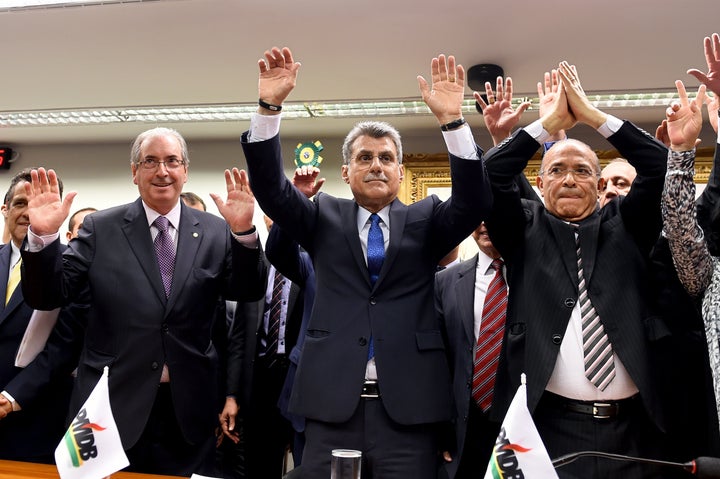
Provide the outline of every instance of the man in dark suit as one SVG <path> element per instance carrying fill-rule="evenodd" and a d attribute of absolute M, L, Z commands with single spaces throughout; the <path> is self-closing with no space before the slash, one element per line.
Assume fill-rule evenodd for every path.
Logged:
<path fill-rule="evenodd" d="M 273 265 L 268 264 L 268 285 L 265 296 L 259 301 L 239 303 L 235 311 L 230 333 L 228 371 L 228 395 L 225 406 L 233 412 L 239 411 L 242 421 L 242 437 L 245 448 L 245 469 L 248 478 L 278 478 L 282 477 L 283 461 L 287 448 L 292 446 L 293 433 L 290 422 L 281 415 L 277 403 L 289 366 L 288 357 L 297 340 L 303 312 L 303 295 L 300 286 L 284 277 Z M 272 221 L 266 217 L 268 231 L 273 230 Z M 271 331 L 276 322 L 275 334 Z"/>
<path fill-rule="evenodd" d="M 444 452 L 445 460 L 444 469 L 448 478 L 466 479 L 475 478 L 486 468 L 500 429 L 500 422 L 490 420 L 490 411 L 484 411 L 472 396 L 475 355 L 485 307 L 485 301 L 489 286 L 496 272 L 492 265 L 493 261 L 500 259 L 500 255 L 491 242 L 485 225 L 481 224 L 472 234 L 479 248 L 477 255 L 437 274 L 435 284 L 435 305 L 447 339 L 448 354 L 451 370 L 455 411 L 454 420 L 455 446 Z"/>
<path fill-rule="evenodd" d="M 2 213 L 5 219 L 11 239 L 9 243 L 0 247 L 0 291 L 4 292 L 0 305 L 0 390 L 23 370 L 16 365 L 16 355 L 34 311 L 24 300 L 19 282 L 20 248 L 28 230 L 27 200 L 24 183 L 31 181 L 30 169 L 24 169 L 12 178 L 2 206 Z M 0 459 L 54 463 L 53 452 L 65 432 L 65 420 L 72 387 L 72 376 L 68 373 L 55 379 L 49 388 L 33 402 L 24 404 L 24 408 L 0 423 Z M 2 396 L 11 401 L 16 399 L 3 390 Z M 19 407 L 16 402 L 15 409 Z"/>
<path fill-rule="evenodd" d="M 519 385 L 521 372 L 527 375 L 528 405 L 551 457 L 576 451 L 595 450 L 640 456 L 662 457 L 661 440 L 664 421 L 649 358 L 650 342 L 665 333 L 649 313 L 648 255 L 660 232 L 659 201 L 664 181 L 666 148 L 645 132 L 598 110 L 586 99 L 575 70 L 563 61 L 559 70 L 563 83 L 552 109 L 539 120 L 522 129 L 487 154 L 486 164 L 492 181 L 495 204 L 488 226 L 493 242 L 505 260 L 510 291 L 505 340 L 501 355 L 492 410 L 493 418 L 500 421 Z M 635 166 L 638 175 L 628 196 L 598 208 L 599 161 L 589 146 L 575 140 L 558 141 L 544 156 L 537 182 L 546 204 L 522 200 L 513 181 L 547 137 L 559 129 L 569 129 L 578 121 L 597 129 Z M 585 457 L 558 470 L 561 477 L 646 477 L 657 472 L 647 467 Z M 587 339 L 590 329 L 596 342 Z"/>
<path fill-rule="evenodd" d="M 283 174 L 279 136 L 279 110 L 295 84 L 298 68 L 289 49 L 272 48 L 260 62 L 259 108 L 242 140 L 254 193 L 264 211 L 313 257 L 318 290 L 291 399 L 290 411 L 306 417 L 306 443 L 302 466 L 303 477 L 326 477 L 329 473 L 332 448 L 353 448 L 363 452 L 363 470 L 369 477 L 398 478 L 435 478 L 437 467 L 436 423 L 450 419 L 452 412 L 448 367 L 438 320 L 434 315 L 432 290 L 436 263 L 480 223 L 492 202 L 479 150 L 461 114 L 464 86 L 464 70 L 452 56 L 432 59 L 432 88 L 419 76 L 423 98 L 440 123 L 450 150 L 451 173 L 454 180 L 451 199 L 442 203 L 435 195 L 408 206 L 396 199 L 403 173 L 401 144 L 396 130 L 383 122 L 361 122 L 350 132 L 343 146 L 342 178 L 351 188 L 354 200 L 339 199 L 320 192 L 311 202 Z"/>
<path fill-rule="evenodd" d="M 217 420 L 217 353 L 211 339 L 218 298 L 257 300 L 264 292 L 266 275 L 252 218 L 254 201 L 238 171 L 225 171 L 228 200 L 211 195 L 224 219 L 186 207 L 180 200 L 181 189 L 187 180 L 189 160 L 185 141 L 177 131 L 158 127 L 138 135 L 131 152 L 131 171 L 141 197 L 133 203 L 97 212 L 85 219 L 80 234 L 61 255 L 57 231 L 67 216 L 74 193 L 60 201 L 55 172 L 38 169 L 27 188 L 30 224 L 27 249 L 23 250 L 23 292 L 28 303 L 40 309 L 54 308 L 79 297 L 90 306 L 86 323 L 74 326 L 68 346 L 84 339 L 70 411 L 74 412 L 83 404 L 106 366 L 110 367 L 109 389 L 110 400 L 123 444 L 130 460 L 130 470 L 152 473 L 183 475 L 208 471 Z M 23 381 L 7 388 L 21 405 L 32 393 L 35 379 L 26 374 Z M 39 356 L 32 365 L 38 371 L 69 364 L 78 358 L 59 358 L 54 355 Z"/>

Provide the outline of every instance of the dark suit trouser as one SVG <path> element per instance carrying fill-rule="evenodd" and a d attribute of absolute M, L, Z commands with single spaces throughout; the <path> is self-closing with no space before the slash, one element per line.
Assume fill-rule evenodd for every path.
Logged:
<path fill-rule="evenodd" d="M 551 459 L 570 453 L 584 451 L 600 451 L 637 457 L 664 460 L 663 435 L 649 418 L 640 399 L 632 401 L 631 405 L 614 418 L 604 419 L 597 419 L 590 415 L 566 410 L 558 400 L 559 396 L 551 395 L 545 392 L 532 416 Z M 616 478 L 631 479 L 684 477 L 684 473 L 670 469 L 624 461 L 592 457 L 582 457 L 557 469 L 559 479 L 599 479 Z"/>
<path fill-rule="evenodd" d="M 387 414 L 380 398 L 373 399 L 361 399 L 359 406 L 349 421 L 342 423 L 329 423 L 307 419 L 305 432 L 306 442 L 302 460 L 301 477 L 307 479 L 322 479 L 330 477 L 331 465 L 331 450 L 336 449 L 354 449 L 362 451 L 362 479 L 435 479 L 437 475 L 438 458 L 437 439 L 437 425 L 427 424 L 407 426 L 396 423 Z"/>
<path fill-rule="evenodd" d="M 253 377 L 253 385 L 250 409 L 243 415 L 243 435 L 245 447 L 246 475 L 247 479 L 279 479 L 282 475 L 283 462 L 286 449 L 292 444 L 293 431 L 290 422 L 281 415 L 277 403 L 287 372 L 288 361 L 284 358 L 271 367 L 268 367 L 269 360 L 264 357 L 258 357 L 255 362 Z"/>
<path fill-rule="evenodd" d="M 479 407 L 475 401 L 471 399 L 468 416 L 468 420 L 463 448 L 462 457 L 453 459 L 461 461 L 454 479 L 478 479 L 486 471 L 500 428 L 500 424 L 489 420 L 488 413 L 483 412 Z"/>
<path fill-rule="evenodd" d="M 147 424 L 139 440 L 133 447 L 126 451 L 130 464 L 126 471 L 168 475 L 176 475 L 188 477 L 194 473 L 210 475 L 214 472 L 214 446 L 215 440 L 211 430 L 207 440 L 203 443 L 193 444 L 186 443 L 175 415 L 169 384 L 159 384 L 158 392 Z"/>

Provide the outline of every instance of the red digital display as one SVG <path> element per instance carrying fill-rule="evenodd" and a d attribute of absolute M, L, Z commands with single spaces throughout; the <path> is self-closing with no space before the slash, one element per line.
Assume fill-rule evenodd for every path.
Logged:
<path fill-rule="evenodd" d="M 12 159 L 12 149 L 7 147 L 0 147 L 0 169 L 9 169 L 11 164 L 10 160 Z"/>

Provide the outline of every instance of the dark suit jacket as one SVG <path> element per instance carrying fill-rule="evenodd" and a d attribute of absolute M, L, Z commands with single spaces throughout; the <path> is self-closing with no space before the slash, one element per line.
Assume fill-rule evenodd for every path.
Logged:
<path fill-rule="evenodd" d="M 358 407 L 367 363 L 368 341 L 372 332 L 382 402 L 390 418 L 401 424 L 429 423 L 449 419 L 451 412 L 449 375 L 440 328 L 433 307 L 434 272 L 438 261 L 480 224 L 490 206 L 491 198 L 483 163 L 451 157 L 452 197 L 443 203 L 435 195 L 408 206 L 396 199 L 390 206 L 390 241 L 379 277 L 374 287 L 370 281 L 358 234 L 357 219 L 358 206 L 353 200 L 339 199 L 320 192 L 312 202 L 294 188 L 283 172 L 279 137 L 260 142 L 246 143 L 246 133 L 242 138 L 253 190 L 262 209 L 299 242 L 314 260 L 317 293 L 291 400 L 291 412 L 316 420 L 331 422 L 345 422 Z"/>
<path fill-rule="evenodd" d="M 240 399 L 240 413 L 245 416 L 253 414 L 252 408 L 253 382 L 255 374 L 263 374 L 263 370 L 255 371 L 256 360 L 260 351 L 260 338 L 263 333 L 263 319 L 265 308 L 265 296 L 258 301 L 238 303 L 231 326 L 228 355 L 228 393 Z M 287 310 L 285 336 L 285 343 L 286 353 L 290 352 L 297 340 L 303 312 L 303 301 L 300 287 L 292 282 L 289 292 Z M 268 278 L 269 283 L 274 279 Z"/>
<path fill-rule="evenodd" d="M 164 362 L 169 366 L 171 393 L 176 414 L 185 439 L 192 443 L 205 440 L 217 423 L 217 353 L 211 339 L 218 300 L 221 296 L 240 300 L 255 300 L 264 293 L 266 270 L 260 258 L 260 249 L 246 248 L 233 239 L 225 222 L 219 217 L 182 206 L 177 237 L 177 251 L 171 296 L 166 300 L 148 223 L 142 204 L 140 198 L 134 203 L 101 211 L 87 218 L 78 238 L 70 242 L 68 249 L 61 256 L 58 240 L 38 253 L 23 252 L 23 289 L 28 303 L 40 309 L 50 309 L 83 295 L 89 306 L 87 324 L 76 326 L 69 342 L 81 341 L 84 328 L 84 342 L 70 411 L 77 411 L 94 387 L 105 366 L 110 366 L 109 386 L 111 403 L 124 447 L 132 448 L 144 429 L 157 391 Z M 21 398 L 34 388 L 31 376 L 10 393 Z M 37 360 L 33 363 L 39 371 L 45 368 Z"/>
<path fill-rule="evenodd" d="M 315 297 L 316 287 L 314 267 L 308 254 L 300 249 L 296 241 L 289 236 L 280 226 L 274 226 L 269 233 L 266 245 L 266 254 L 271 263 L 286 277 L 302 288 L 303 294 L 303 313 L 296 344 L 291 350 L 288 358 L 290 362 L 285 380 L 278 401 L 278 407 L 282 415 L 290 421 L 295 431 L 303 432 L 305 428 L 305 418 L 289 412 L 290 399 L 294 386 L 297 369 L 300 360 Z"/>
<path fill-rule="evenodd" d="M 675 455 L 667 460 L 684 461 L 700 456 L 720 456 L 720 432 L 704 327 L 701 312 L 701 298 L 691 298 L 678 279 L 667 240 L 661 236 L 651 254 L 653 268 L 652 283 L 656 292 L 656 310 L 671 330 L 672 334 L 653 344 L 654 364 L 657 371 L 661 397 L 671 414 L 667 415 L 669 441 L 673 444 L 667 449 Z M 713 167 L 705 189 L 697 200 L 697 217 L 699 225 L 703 228 L 708 248 L 715 257 L 720 253 L 720 149 L 716 148 Z"/>
<path fill-rule="evenodd" d="M 709 251 L 714 256 L 720 256 L 720 146 L 716 142 L 716 146 L 712 170 L 705 189 L 697 200 L 697 220 L 704 232 Z"/>
<path fill-rule="evenodd" d="M 474 349 L 476 342 L 474 330 L 474 305 L 476 270 L 478 255 L 438 273 L 435 282 L 435 306 L 446 336 L 448 355 L 452 376 L 452 387 L 454 403 L 455 431 L 455 448 L 450 450 L 453 461 L 444 465 L 450 477 L 454 477 L 463 454 L 469 410 L 471 399 L 474 357 Z"/>
<path fill-rule="evenodd" d="M 578 296 L 577 281 L 576 247 L 572 228 L 560 219 L 552 215 L 539 202 L 522 200 L 513 180 L 540 146 L 523 129 L 487 153 L 486 166 L 492 182 L 495 201 L 492 217 L 487 223 L 494 244 L 505 260 L 508 275 L 509 297 L 505 340 L 499 366 L 492 412 L 493 419 L 501 420 L 519 384 L 521 372 L 527 374 L 528 409 L 534 411 L 555 366 L 561 343 Z M 662 416 L 649 358 L 648 343 L 668 333 L 658 318 L 651 316 L 648 307 L 653 293 L 648 285 L 648 253 L 661 231 L 660 200 L 666 167 L 667 149 L 648 134 L 626 121 L 608 140 L 636 167 L 638 175 L 628 196 L 597 210 L 580 224 L 584 269 L 590 297 L 601 318 L 614 350 L 638 387 L 647 410 L 659 425 L 663 424 Z"/>
<path fill-rule="evenodd" d="M 27 460 L 31 458 L 51 458 L 55 448 L 60 441 L 65 431 L 65 419 L 72 386 L 72 378 L 69 372 L 63 376 L 51 381 L 48 388 L 33 401 L 25 402 L 14 396 L 22 406 L 22 410 L 11 414 L 0 422 L 0 458 L 4 459 Z M 15 290 L 7 305 L 4 304 L 11 251 L 10 244 L 0 246 L 0 291 L 3 295 L 0 304 L 0 390 L 5 390 L 5 386 L 23 370 L 14 366 L 16 355 L 32 314 L 33 310 L 24 300 L 20 284 Z"/>

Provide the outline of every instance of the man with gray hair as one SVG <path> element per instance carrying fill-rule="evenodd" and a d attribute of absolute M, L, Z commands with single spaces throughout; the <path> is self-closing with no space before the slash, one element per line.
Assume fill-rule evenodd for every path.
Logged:
<path fill-rule="evenodd" d="M 461 113 L 465 72 L 452 56 L 432 59 L 432 86 L 418 76 L 422 96 L 440 124 L 449 150 L 453 185 L 451 198 L 443 203 L 435 195 L 406 206 L 397 197 L 404 173 L 400 136 L 394 128 L 383 122 L 361 122 L 348 134 L 343 147 L 342 179 L 349 185 L 354 200 L 341 199 L 319 192 L 311 202 L 302 192 L 317 187 L 316 176 L 307 175 L 307 184 L 293 186 L 283 173 L 279 134 L 281 104 L 293 90 L 300 64 L 295 62 L 289 49 L 272 48 L 260 62 L 259 108 L 242 140 L 254 193 L 262 209 L 312 256 L 318 288 L 290 401 L 290 412 L 306 417 L 306 441 L 301 468 L 303 478 L 329 477 L 332 449 L 348 448 L 362 451 L 362 468 L 367 477 L 433 479 L 437 474 L 437 424 L 451 419 L 452 407 L 449 372 L 440 325 L 433 309 L 433 282 L 437 262 L 479 225 L 492 202 L 480 152 Z"/>
<path fill-rule="evenodd" d="M 188 159 L 186 142 L 177 131 L 159 127 L 139 134 L 132 148 L 130 168 L 141 197 L 132 203 L 100 211 L 86 217 L 78 237 L 62 252 L 57 233 L 69 212 L 75 193 L 67 194 L 64 201 L 59 198 L 56 172 L 42 168 L 32 172 L 32 181 L 26 185 L 29 224 L 27 248 L 22 251 L 24 269 L 22 287 L 28 305 L 45 311 L 75 301 L 89 305 L 85 322 L 75 325 L 56 324 L 68 332 L 63 336 L 52 335 L 46 351 L 58 351 L 57 355 L 42 354 L 27 368 L 22 382 L 5 387 L 19 405 L 30 399 L 34 384 L 33 369 L 78 367 L 71 405 L 71 415 L 76 413 L 93 389 L 105 367 L 109 367 L 109 395 L 113 413 L 132 471 L 170 475 L 211 474 L 219 400 L 217 396 L 218 354 L 211 338 L 218 298 L 246 301 L 258 300 L 264 292 L 266 272 L 262 263 L 256 231 L 252 223 L 254 200 L 238 170 L 225 171 L 227 200 L 211 194 L 223 218 L 187 207 L 179 198 L 188 177 Z M 13 410 L 0 399 L 0 417 Z"/>

